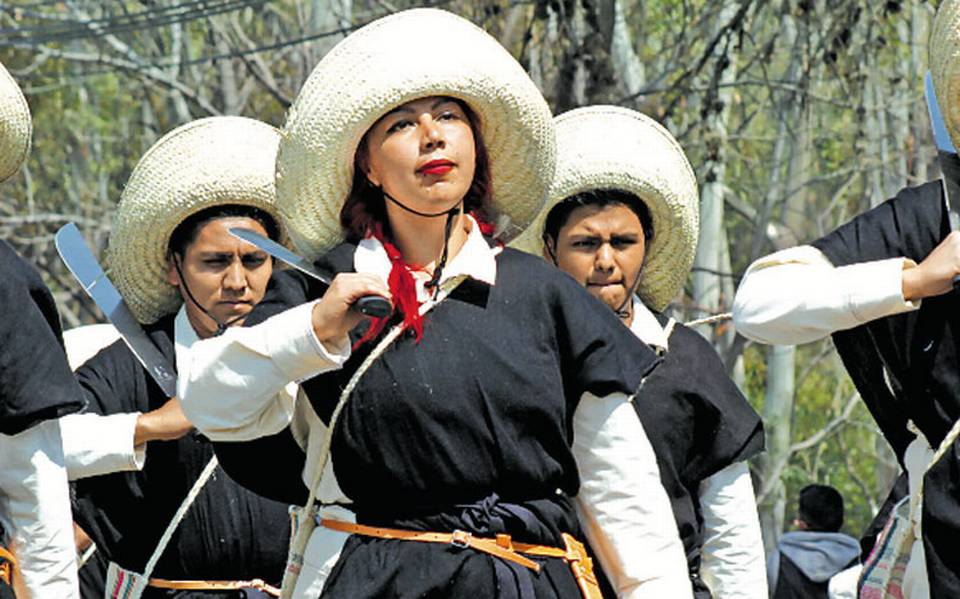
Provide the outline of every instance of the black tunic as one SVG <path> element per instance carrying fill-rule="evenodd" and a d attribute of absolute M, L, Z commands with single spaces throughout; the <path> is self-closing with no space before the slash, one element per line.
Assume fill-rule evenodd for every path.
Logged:
<path fill-rule="evenodd" d="M 655 355 L 573 279 L 536 258 L 507 248 L 499 255 L 495 286 L 468 279 L 426 316 L 423 338 L 418 344 L 411 335 L 402 336 L 364 375 L 342 414 L 334 436 L 333 463 L 340 486 L 355 503 L 359 523 L 435 531 L 465 530 L 484 536 L 507 532 L 520 542 L 562 546 L 562 531 L 582 538 L 571 498 L 579 491 L 579 477 L 571 448 L 572 416 L 584 391 L 603 396 L 616 392 L 632 394 L 656 362 Z M 480 553 L 429 543 L 404 542 L 355 536 L 349 538 L 324 588 L 323 597 L 511 597 L 525 593 L 539 598 L 580 596 L 565 563 L 548 559 L 540 576 Z M 343 369 L 308 380 L 303 386 L 320 417 L 327 420 L 344 384 L 375 343 L 369 343 L 355 351 Z M 322 259 L 318 266 L 332 273 L 352 270 L 353 246 L 344 244 Z M 268 296 L 257 309 L 263 318 L 291 305 Z M 303 301 L 320 295 L 321 290 L 302 278 Z M 355 341 L 362 330 L 350 334 Z"/>
<path fill-rule="evenodd" d="M 902 462 L 905 449 L 914 436 L 906 428 L 907 419 L 912 420 L 936 449 L 960 414 L 960 364 L 958 350 L 960 339 L 960 293 L 953 291 L 943 295 L 924 299 L 919 310 L 878 319 L 852 329 L 833 333 L 835 345 L 863 399 Z M 837 266 L 904 256 L 920 263 L 949 233 L 949 225 L 940 181 L 916 187 L 904 189 L 893 199 L 863 214 L 812 244 L 821 251 Z M 960 537 L 960 447 L 956 442 L 924 479 L 923 534 L 932 597 L 960 597 L 960 552 L 956 551 L 956 539 Z M 893 393 L 885 386 L 883 367 L 888 371 Z"/>
<path fill-rule="evenodd" d="M 703 536 L 703 519 L 699 496 L 700 483 L 729 465 L 749 459 L 763 450 L 764 438 L 762 421 L 727 374 L 722 363 L 710 344 L 696 332 L 678 323 L 669 339 L 669 350 L 664 354 L 662 362 L 644 382 L 634 404 L 657 457 L 662 483 L 669 496 L 687 558 L 697 599 L 709 598 L 711 594 L 699 577 Z M 669 319 L 658 315 L 661 326 L 665 326 Z"/>
<path fill-rule="evenodd" d="M 22 258 L 4 241 L 0 241 L 0 303 L 5 311 L 0 323 L 0 434 L 15 435 L 42 421 L 56 418 L 83 408 L 83 400 L 64 354 L 60 321 L 54 300 L 37 271 Z"/>
<path fill-rule="evenodd" d="M 249 580 L 258 577 L 278 586 L 284 568 L 289 538 L 288 506 L 258 496 L 234 482 L 218 467 L 183 519 L 153 573 L 154 578 L 200 580 Z M 176 441 L 149 443 L 144 470 L 134 473 L 117 473 L 80 480 L 76 484 L 76 520 L 98 545 L 98 550 L 126 569 L 141 572 L 173 515 L 213 455 L 212 443 L 195 431 Z M 145 412 L 159 408 L 168 400 L 121 340 L 102 350 L 77 370 L 77 377 L 89 402 L 89 411 L 100 414 Z M 164 355 L 174 363 L 173 316 L 147 327 L 148 334 Z M 225 596 L 221 594 L 183 593 L 176 597 Z M 150 588 L 143 597 L 170 596 Z"/>

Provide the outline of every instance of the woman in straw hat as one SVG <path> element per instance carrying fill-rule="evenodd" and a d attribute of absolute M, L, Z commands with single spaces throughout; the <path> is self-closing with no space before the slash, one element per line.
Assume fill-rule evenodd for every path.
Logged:
<path fill-rule="evenodd" d="M 10 582 L 34 598 L 78 596 L 68 490 L 57 417 L 82 408 L 80 393 L 63 353 L 59 316 L 53 298 L 37 271 L 22 258 L 4 241 L 0 241 L 0 299 L 5 311 L 0 327 L 0 488 L 0 596 L 11 595 Z M 15 174 L 29 151 L 31 135 L 31 118 L 25 98 L 10 74 L 0 64 L 0 180 L 6 180 Z M 22 575 L 13 572 L 15 560 L 4 544 L 16 545 Z"/>
<path fill-rule="evenodd" d="M 119 419 L 111 431 L 99 426 L 84 438 L 65 438 L 65 448 L 118 447 L 116 453 L 133 461 L 136 447 L 149 440 L 168 441 L 153 444 L 141 473 L 117 472 L 80 480 L 76 484 L 76 520 L 110 562 L 106 584 L 106 597 L 203 597 L 266 596 L 280 584 L 289 536 L 287 506 L 252 493 L 227 476 L 214 460 L 210 441 L 191 431 L 175 399 L 167 399 L 125 343 L 118 340 L 78 368 L 77 376 L 92 413 Z M 265 123 L 241 117 L 215 117 L 187 123 L 164 136 L 142 158 L 131 175 L 118 206 L 108 250 L 112 280 L 161 353 L 178 368 L 183 360 L 182 347 L 241 323 L 266 293 L 272 272 L 271 257 L 228 233 L 231 227 L 247 228 L 279 241 L 285 240 L 275 204 L 274 168 L 279 132 Z M 280 409 L 292 409 L 293 396 L 278 388 Z M 82 435 L 80 427 L 72 427 L 72 435 Z M 174 517 L 178 509 L 186 509 L 185 515 Z M 202 401 L 220 401 L 214 395 Z"/>
<path fill-rule="evenodd" d="M 960 163 L 955 153 L 940 153 L 943 180 L 901 190 L 894 198 L 866 212 L 810 244 L 780 251 L 753 262 L 742 281 L 734 302 L 734 318 L 739 332 L 756 341 L 775 344 L 802 344 L 830 335 L 855 385 L 906 471 L 910 495 L 898 505 L 902 528 L 912 531 L 918 540 L 902 554 L 906 567 L 902 580 L 881 581 L 886 569 L 866 566 L 861 583 L 872 587 L 901 585 L 903 597 L 960 597 L 960 553 L 956 550 L 960 527 L 960 445 L 955 440 L 960 428 L 960 382 L 957 365 L 960 360 L 960 304 L 953 279 L 960 273 L 960 233 L 952 230 L 946 197 L 960 191 Z M 960 144 L 960 79 L 960 1 L 948 0 L 940 5 L 929 41 L 929 57 L 935 92 L 954 146 Z M 891 503 L 899 498 L 895 491 L 881 513 L 885 519 Z M 877 556 L 883 555 L 883 545 L 877 542 Z"/>
<path fill-rule="evenodd" d="M 302 556 L 303 536 L 294 546 L 293 570 L 316 567 L 315 539 L 333 529 L 349 536 L 322 589 L 323 597 L 600 597 L 581 539 L 587 535 L 620 597 L 682 597 L 691 595 L 680 545 L 651 450 L 629 400 L 657 358 L 572 280 L 535 258 L 488 243 L 483 234 L 487 222 L 503 242 L 515 237 L 537 212 L 554 169 L 554 140 L 550 111 L 526 73 L 495 40 L 465 20 L 439 10 L 410 10 L 376 21 L 343 40 L 315 68 L 291 110 L 277 158 L 278 199 L 294 242 L 336 278 L 327 290 L 304 283 L 301 305 L 265 300 L 263 314 L 277 314 L 257 327 L 236 329 L 191 347 L 189 371 L 181 370 L 180 389 L 186 413 L 211 439 L 234 440 L 274 434 L 288 425 L 269 397 L 289 381 L 308 379 L 303 388 L 333 433 L 308 449 L 304 478 L 311 490 L 332 446 L 337 479 L 354 504 L 357 524 L 324 518 Z M 396 313 L 387 321 L 364 322 L 351 303 L 369 293 L 392 298 Z M 296 593 L 316 598 L 320 588 L 299 586 Z M 225 397 L 215 404 L 197 400 L 209 394 Z"/>
<path fill-rule="evenodd" d="M 767 596 L 764 554 L 750 476 L 745 460 L 763 449 L 762 421 L 727 375 L 713 348 L 698 334 L 661 313 L 681 289 L 691 268 L 698 238 L 698 196 L 695 176 L 680 146 L 667 130 L 643 114 L 610 105 L 576 109 L 556 118 L 558 164 L 545 207 L 513 246 L 542 256 L 570 275 L 616 313 L 631 332 L 663 356 L 663 362 L 648 378 L 633 405 L 649 435 L 686 552 L 695 597 L 751 598 Z"/>

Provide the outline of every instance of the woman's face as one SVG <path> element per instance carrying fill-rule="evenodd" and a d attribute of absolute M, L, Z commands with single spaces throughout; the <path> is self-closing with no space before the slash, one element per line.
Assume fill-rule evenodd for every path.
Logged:
<path fill-rule="evenodd" d="M 558 267 L 572 276 L 593 295 L 616 311 L 622 307 L 638 280 L 645 256 L 645 243 L 643 227 L 637 214 L 624 204 L 614 204 L 602 207 L 584 205 L 572 211 L 566 223 L 560 230 L 553 249 Z"/>
<path fill-rule="evenodd" d="M 180 257 L 183 279 L 196 301 L 223 323 L 247 314 L 263 299 L 272 271 L 272 262 L 266 253 L 230 234 L 229 229 L 235 227 L 250 229 L 267 237 L 267 231 L 257 220 L 246 217 L 224 217 L 211 220 L 201 226 L 193 242 L 187 246 L 184 255 Z M 167 281 L 178 288 L 185 304 L 188 318 L 200 337 L 207 337 L 216 332 L 218 325 L 191 301 L 184 290 L 179 274 L 171 260 L 167 275 Z M 242 317 L 235 324 L 242 324 Z"/>
<path fill-rule="evenodd" d="M 476 160 L 474 133 L 464 109 L 452 98 L 435 96 L 411 101 L 387 113 L 365 134 L 363 167 L 370 182 L 380 187 L 393 198 L 417 211 L 432 213 L 448 210 L 464 198 L 471 186 L 474 176 Z"/>

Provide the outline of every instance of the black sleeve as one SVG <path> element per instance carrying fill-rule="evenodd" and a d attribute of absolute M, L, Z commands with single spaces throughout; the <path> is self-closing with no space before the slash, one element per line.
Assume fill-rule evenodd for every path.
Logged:
<path fill-rule="evenodd" d="M 612 311 L 566 274 L 549 266 L 543 265 L 556 273 L 552 280 L 553 293 L 552 302 L 566 393 L 570 400 L 577 402 L 583 393 L 588 392 L 601 397 L 617 392 L 633 395 L 637 390 L 641 381 L 658 363 L 658 357 L 648 346 L 637 339 Z"/>
<path fill-rule="evenodd" d="M 28 264 L 5 242 L 0 242 L 0 298 L 4 311 L 0 327 L 0 433 L 11 435 L 19 433 L 44 420 L 53 419 L 78 410 L 83 406 L 82 397 L 64 353 L 59 318 L 53 298 L 35 269 Z"/>
<path fill-rule="evenodd" d="M 306 455 L 296 442 L 289 428 L 277 434 L 244 442 L 218 442 L 214 444 L 215 451 L 221 466 L 234 481 L 259 495 L 283 503 L 303 505 L 308 497 L 308 490 L 301 478 L 306 461 Z"/>
<path fill-rule="evenodd" d="M 694 441 L 696 449 L 686 467 L 685 480 L 702 480 L 730 465 L 753 457 L 763 451 L 765 442 L 762 420 L 728 375 L 722 362 L 709 342 L 696 332 L 679 324 L 670 337 L 670 354 L 679 353 L 678 357 L 687 365 L 684 374 L 686 388 L 694 391 L 705 409 L 700 410 L 694 426 Z"/>
<path fill-rule="evenodd" d="M 76 378 L 87 402 L 87 412 L 103 415 L 137 412 L 147 412 L 155 408 L 150 405 L 147 383 L 147 374 L 122 340 L 118 340 L 96 354 L 76 370 Z"/>

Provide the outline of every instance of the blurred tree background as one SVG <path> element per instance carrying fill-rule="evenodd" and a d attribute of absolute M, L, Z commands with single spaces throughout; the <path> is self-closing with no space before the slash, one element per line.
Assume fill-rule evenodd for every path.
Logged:
<path fill-rule="evenodd" d="M 698 176 L 701 193 L 701 240 L 693 275 L 671 309 L 683 320 L 728 312 L 738 280 L 751 260 L 776 249 L 810 241 L 906 186 L 939 176 L 922 91 L 927 36 L 937 3 L 921 1 L 813 0 L 436 0 L 299 0 L 29 0 L 0 3 L 0 59 L 24 88 L 34 116 L 33 149 L 26 167 L 0 190 L 0 233 L 40 268 L 61 303 L 66 328 L 101 319 L 57 258 L 51 236 L 66 221 L 75 221 L 98 249 L 105 247 L 113 209 L 127 177 L 143 152 L 164 133 L 189 120 L 219 114 L 241 114 L 282 126 L 286 110 L 313 66 L 344 35 L 377 17 L 414 6 L 437 6 L 467 17 L 496 37 L 524 65 L 557 113 L 586 104 L 611 103 L 638 109 L 663 122 L 682 143 Z M 698 328 L 710 339 L 767 424 L 768 452 L 752 464 L 767 546 L 772 546 L 794 516 L 797 491 L 812 481 L 839 487 L 848 502 L 847 532 L 858 535 L 881 504 L 898 472 L 898 464 L 859 399 L 828 339 L 801 347 L 765 347 L 745 342 L 727 322 Z"/>

